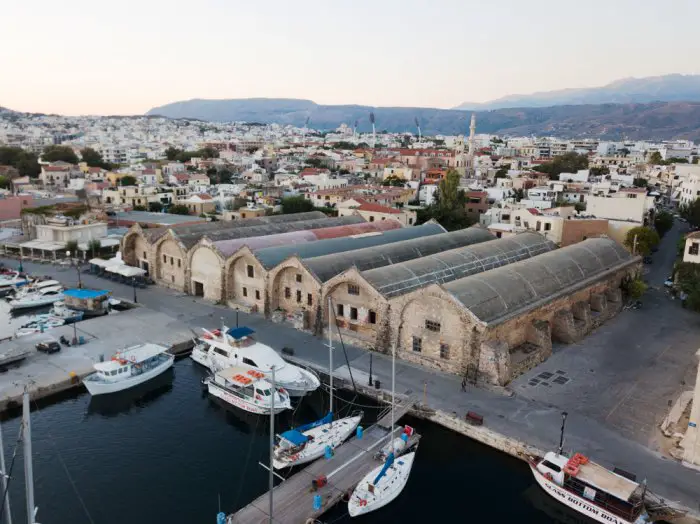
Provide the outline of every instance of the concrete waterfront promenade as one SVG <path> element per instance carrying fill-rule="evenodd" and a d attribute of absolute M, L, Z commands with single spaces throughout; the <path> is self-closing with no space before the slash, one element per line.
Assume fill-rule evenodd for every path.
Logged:
<path fill-rule="evenodd" d="M 465 393 L 460 391 L 460 378 L 397 361 L 396 393 L 412 395 L 422 401 L 425 390 L 425 404 L 440 412 L 445 426 L 450 427 L 451 413 L 461 418 L 468 409 L 484 415 L 484 427 L 496 435 L 545 450 L 553 449 L 557 446 L 562 406 L 554 388 L 549 397 L 529 395 L 519 387 L 514 388 L 514 393 L 469 387 Z M 636 474 L 640 480 L 647 478 L 650 490 L 670 501 L 676 501 L 696 512 L 700 509 L 700 472 L 684 467 L 678 462 L 663 456 L 617 428 L 612 417 L 591 410 L 592 395 L 608 396 L 603 383 L 589 382 L 588 402 L 583 403 L 587 409 L 579 411 L 574 401 L 563 403 L 569 413 L 565 448 L 585 453 L 606 466 L 616 466 Z M 584 342 L 561 349 L 561 359 L 568 354 L 586 353 L 589 344 L 605 346 L 605 341 L 614 336 L 615 344 L 604 356 L 609 360 L 613 355 L 627 366 L 627 372 L 617 376 L 631 387 L 637 380 L 631 371 L 649 369 L 654 363 L 656 344 L 672 346 L 665 354 L 678 350 L 685 350 L 692 339 L 672 343 L 660 334 L 658 342 L 648 331 L 649 327 L 663 324 L 664 329 L 674 330 L 674 322 L 682 323 L 681 332 L 700 329 L 699 322 L 688 326 L 687 312 L 671 302 L 669 308 L 622 312 L 605 330 L 598 330 Z M 137 291 L 139 304 L 165 315 L 184 329 L 213 328 L 219 326 L 222 316 L 228 326 L 235 325 L 236 312 L 226 307 L 212 304 L 162 288 L 152 287 Z M 328 353 L 323 340 L 284 325 L 273 324 L 260 316 L 240 313 L 239 322 L 256 330 L 261 341 L 277 349 L 286 346 L 294 348 L 296 357 L 321 368 L 327 367 Z M 370 353 L 356 348 L 346 347 L 355 380 L 367 384 L 370 364 Z M 25 268 L 34 274 L 52 276 L 69 285 L 75 285 L 77 278 L 75 270 L 63 270 L 43 265 L 25 263 Z M 89 287 L 112 289 L 114 296 L 132 297 L 132 288 L 89 275 L 83 275 L 83 284 Z M 380 380 L 384 388 L 390 387 L 391 361 L 387 355 L 374 354 L 372 360 L 372 376 Z M 342 351 L 339 347 L 336 351 L 336 375 L 348 375 Z M 622 346 L 624 338 L 640 337 L 650 349 L 646 352 L 638 350 L 637 345 Z M 585 377 L 579 377 L 577 387 L 586 388 Z M 691 364 L 679 359 L 681 372 Z M 652 284 L 663 277 L 653 274 Z M 15 268 L 18 261 L 6 261 Z M 653 300 L 661 301 L 662 297 L 652 295 Z M 6 378 L 1 375 L 0 386 Z M 670 371 L 666 364 L 663 371 Z"/>

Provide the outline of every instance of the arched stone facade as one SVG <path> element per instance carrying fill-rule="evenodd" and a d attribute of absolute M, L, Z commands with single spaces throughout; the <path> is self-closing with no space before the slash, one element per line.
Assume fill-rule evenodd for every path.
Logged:
<path fill-rule="evenodd" d="M 153 249 L 151 245 L 145 237 L 141 228 L 137 225 L 132 228 L 123 238 L 121 246 L 122 258 L 126 264 L 144 269 L 148 272 L 149 275 L 153 273 Z"/>
<path fill-rule="evenodd" d="M 304 266 L 300 259 L 293 256 L 282 262 L 269 272 L 267 289 L 268 297 L 268 312 L 272 314 L 276 309 L 289 316 L 303 320 L 303 325 L 305 329 L 315 330 L 318 310 L 320 305 L 321 285 L 318 281 Z"/>
<path fill-rule="evenodd" d="M 187 259 L 185 250 L 178 240 L 177 241 L 169 230 L 168 233 L 159 239 L 154 246 L 155 254 L 155 265 L 156 269 L 155 278 L 162 285 L 186 292 L 186 263 Z"/>
<path fill-rule="evenodd" d="M 208 240 L 203 239 L 189 251 L 187 258 L 187 274 L 189 292 L 194 295 L 198 296 L 202 296 L 207 299 L 218 302 L 222 300 L 223 286 L 224 259 Z"/>
<path fill-rule="evenodd" d="M 234 303 L 252 311 L 264 312 L 266 301 L 265 291 L 266 286 L 267 272 L 248 247 L 244 247 L 226 260 L 224 275 L 224 283 L 221 287 L 226 290 L 224 300 L 230 303 Z"/>

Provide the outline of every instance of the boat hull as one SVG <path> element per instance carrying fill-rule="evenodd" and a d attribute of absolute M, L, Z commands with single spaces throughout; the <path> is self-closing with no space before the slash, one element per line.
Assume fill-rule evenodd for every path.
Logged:
<path fill-rule="evenodd" d="M 101 382 L 89 380 L 88 376 L 83 383 L 91 395 L 97 395 L 115 393 L 129 389 L 143 383 L 160 375 L 172 367 L 174 360 L 173 356 L 169 354 L 169 358 L 162 364 L 141 374 L 132 376 L 115 382 Z"/>
<path fill-rule="evenodd" d="M 609 524 L 638 524 L 646 521 L 641 517 L 634 521 L 630 521 L 607 511 L 584 498 L 576 495 L 561 487 L 554 482 L 549 480 L 536 469 L 536 465 L 532 462 L 529 462 L 530 468 L 536 481 L 543 490 L 553 498 L 570 508 L 598 522 Z"/>
<path fill-rule="evenodd" d="M 270 408 L 250 402 L 230 393 L 226 389 L 215 384 L 213 380 L 206 381 L 209 394 L 233 406 L 254 414 L 270 414 Z M 275 408 L 273 413 L 278 414 L 290 407 L 287 403 Z"/>
<path fill-rule="evenodd" d="M 10 310 L 15 310 L 28 309 L 40 307 L 52 304 L 63 299 L 63 295 L 57 295 L 57 296 L 23 302 L 19 301 L 10 301 Z"/>
<path fill-rule="evenodd" d="M 380 482 L 384 481 L 384 486 L 375 487 L 374 494 L 369 493 L 366 489 L 367 485 L 372 482 L 382 469 L 383 464 L 375 468 L 362 479 L 355 490 L 348 503 L 348 512 L 351 517 L 359 516 L 379 509 L 389 504 L 399 496 L 405 487 L 409 479 L 415 455 L 415 450 L 398 457 L 392 467 L 398 468 L 390 476 L 389 472 Z"/>

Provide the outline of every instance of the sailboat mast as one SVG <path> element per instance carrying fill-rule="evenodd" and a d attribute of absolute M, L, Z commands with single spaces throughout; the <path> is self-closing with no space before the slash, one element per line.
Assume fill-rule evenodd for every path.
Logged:
<path fill-rule="evenodd" d="M 273 524 L 273 500 L 274 478 L 273 474 L 274 470 L 273 464 L 274 456 L 274 415 L 276 390 L 275 381 L 275 367 L 274 364 L 271 368 L 271 379 L 272 383 L 270 415 L 270 453 L 269 476 L 269 523 Z"/>
<path fill-rule="evenodd" d="M 396 344 L 394 344 L 392 352 L 392 395 L 391 418 L 391 441 L 392 451 L 395 451 L 394 440 L 394 426 L 395 422 L 394 418 L 395 394 L 395 362 Z"/>
<path fill-rule="evenodd" d="M 31 430 L 30 417 L 30 406 L 29 391 L 25 385 L 23 396 L 23 420 L 22 424 L 23 428 L 22 435 L 23 435 L 24 455 L 25 483 L 26 494 L 27 516 L 28 524 L 34 524 L 35 510 L 32 458 Z"/>
<path fill-rule="evenodd" d="M 332 334 L 332 302 L 330 296 L 328 299 L 328 336 L 329 358 L 329 374 L 330 396 L 330 401 L 329 410 L 332 415 L 333 409 L 333 357 Z M 331 415 L 331 427 L 333 418 Z"/>
<path fill-rule="evenodd" d="M 4 522 L 8 524 L 12 524 L 12 519 L 10 510 L 9 495 L 7 492 L 7 488 L 8 480 L 5 459 L 3 438 L 2 437 L 2 429 L 0 424 L 0 465 L 2 477 L 2 481 L 1 484 L 4 496 L 4 510 L 5 518 Z"/>

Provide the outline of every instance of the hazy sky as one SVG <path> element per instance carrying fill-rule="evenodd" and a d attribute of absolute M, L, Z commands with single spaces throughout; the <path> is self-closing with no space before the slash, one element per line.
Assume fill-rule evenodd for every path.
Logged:
<path fill-rule="evenodd" d="M 325 104 L 350 103 L 373 105 L 452 107 L 464 101 L 485 101 L 508 94 L 599 85 L 624 77 L 680 73 L 700 73 L 700 0 L 499 0 L 495 1 L 453 0 L 198 0 L 121 0 L 117 2 L 77 0 L 3 1 L 0 13 L 0 105 L 18 110 L 75 114 L 136 114 L 167 102 L 195 98 L 281 97 L 304 98 Z"/>

